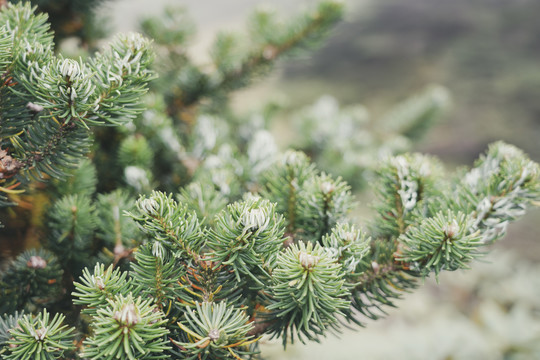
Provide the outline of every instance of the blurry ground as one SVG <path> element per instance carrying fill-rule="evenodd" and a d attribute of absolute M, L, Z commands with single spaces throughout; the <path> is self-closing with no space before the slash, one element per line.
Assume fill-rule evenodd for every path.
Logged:
<path fill-rule="evenodd" d="M 333 33 L 328 43 L 319 50 L 283 64 L 268 81 L 236 96 L 235 102 L 243 109 L 263 103 L 261 99 L 280 98 L 296 108 L 313 102 L 323 94 L 332 94 L 343 104 L 362 103 L 377 115 L 392 104 L 431 83 L 438 83 L 447 87 L 453 95 L 453 108 L 444 121 L 436 125 L 416 150 L 437 155 L 452 166 L 469 165 L 492 141 L 502 139 L 523 149 L 536 161 L 540 161 L 540 24 L 540 0 L 474 0 L 365 0 L 349 2 L 349 16 Z M 510 228 L 508 236 L 498 245 L 499 255 L 490 256 L 491 265 L 473 264 L 473 270 L 460 274 L 445 274 L 437 286 L 431 279 L 418 291 L 405 297 L 386 320 L 369 323 L 367 328 L 343 334 L 340 340 L 330 336 L 321 345 L 291 346 L 285 354 L 278 343 L 265 345 L 264 352 L 271 359 L 526 359 L 540 359 L 540 353 L 529 353 L 531 342 L 540 343 L 540 285 L 540 244 L 538 237 L 539 211 L 535 211 Z M 187 0 L 182 2 L 197 24 L 199 35 L 193 46 L 198 57 L 204 61 L 204 51 L 217 29 L 241 29 L 243 21 L 256 5 L 266 2 L 252 0 L 205 1 Z M 134 30 L 138 15 L 158 15 L 165 4 L 180 4 L 172 0 L 122 0 L 114 3 L 102 12 L 110 14 L 114 30 Z M 273 0 L 272 5 L 285 13 L 299 10 L 317 1 L 303 1 Z M 510 250 L 516 254 L 506 256 Z"/>

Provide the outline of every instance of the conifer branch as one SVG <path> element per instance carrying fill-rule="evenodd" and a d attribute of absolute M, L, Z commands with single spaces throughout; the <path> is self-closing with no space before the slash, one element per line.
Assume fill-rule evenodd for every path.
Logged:
<path fill-rule="evenodd" d="M 298 20 L 300 25 L 296 24 L 291 32 L 280 38 L 277 34 L 272 34 L 267 27 L 275 26 L 271 19 L 267 19 L 268 23 L 264 25 L 264 28 L 255 28 L 260 32 L 259 36 L 266 40 L 260 45 L 258 49 L 252 51 L 243 59 L 239 65 L 227 70 L 221 74 L 219 83 L 215 84 L 215 88 L 231 90 L 246 85 L 249 80 L 257 73 L 266 67 L 270 66 L 273 62 L 291 51 L 306 45 L 312 39 L 318 39 L 336 22 L 341 18 L 342 10 L 342 5 L 337 2 L 328 1 L 321 3 L 316 11 Z M 267 14 L 262 13 L 254 15 L 257 18 L 263 17 Z M 275 27 L 272 31 L 276 31 Z"/>
<path fill-rule="evenodd" d="M 0 59 L 2 76 L 2 101 L 0 149 L 5 152 L 0 170 L 0 181 L 4 184 L 6 177 L 15 177 L 22 181 L 30 177 L 41 179 L 46 175 L 54 177 L 66 177 L 65 168 L 74 167 L 88 151 L 91 142 L 89 129 L 90 125 L 121 124 L 143 110 L 134 103 L 147 91 L 146 84 L 154 75 L 148 68 L 153 58 L 148 42 L 139 35 L 120 36 L 112 42 L 110 50 L 98 55 L 87 64 L 80 60 L 65 59 L 52 53 L 52 37 L 45 15 L 34 15 L 35 8 L 27 4 L 23 6 L 8 5 L 0 15 L 0 27 L 4 33 L 0 47 L 10 51 Z M 11 106 L 19 108 L 18 113 L 13 112 Z"/>
<path fill-rule="evenodd" d="M 375 220 L 363 228 L 349 214 L 354 207 L 351 185 L 342 178 L 318 169 L 305 153 L 290 150 L 281 155 L 264 119 L 234 120 L 227 105 L 228 94 L 269 69 L 278 58 L 316 42 L 341 16 L 341 4 L 324 1 L 316 11 L 282 26 L 269 12 L 257 12 L 252 21 L 253 37 L 244 50 L 234 37 L 220 36 L 213 51 L 215 72 L 201 71 L 178 47 L 189 35 L 188 25 L 173 23 L 178 13 L 169 15 L 170 24 L 145 23 L 146 30 L 157 35 L 161 29 L 172 29 L 157 40 L 170 68 L 151 95 L 140 101 L 154 75 L 150 67 L 154 57 L 150 42 L 137 34 L 118 35 L 106 49 L 89 58 L 69 59 L 53 52 L 54 44 L 45 15 L 36 15 L 31 5 L 6 5 L 0 11 L 0 205 L 5 207 L 22 198 L 30 209 L 1 209 L 10 234 L 26 233 L 15 239 L 39 245 L 38 249 L 24 251 L 7 264 L 0 277 L 0 311 L 9 313 L 0 318 L 0 357 L 8 359 L 190 359 L 194 360 L 253 359 L 258 355 L 261 336 L 279 337 L 283 343 L 316 341 L 346 325 L 363 325 L 364 318 L 377 319 L 404 294 L 418 287 L 421 278 L 468 267 L 505 233 L 508 224 L 520 218 L 530 206 L 540 205 L 540 169 L 521 150 L 501 142 L 493 144 L 471 169 L 448 175 L 436 159 L 418 154 L 387 154 L 406 150 L 393 142 L 417 140 L 447 101 L 444 90 L 436 87 L 405 101 L 380 119 L 381 134 L 370 133 L 369 148 L 349 138 L 352 132 L 367 131 L 366 112 L 360 108 L 340 110 L 336 101 L 326 98 L 304 114 L 308 151 L 315 161 L 332 158 L 328 144 L 337 144 L 338 152 L 356 157 L 385 153 L 386 157 L 374 156 L 370 164 L 355 161 L 354 177 L 379 161 Z M 193 126 L 176 126 L 187 111 Z M 167 109 L 182 112 L 177 119 L 169 117 Z M 23 198 L 17 194 L 21 189 L 31 189 Z M 337 122 L 344 128 L 328 130 Z"/>

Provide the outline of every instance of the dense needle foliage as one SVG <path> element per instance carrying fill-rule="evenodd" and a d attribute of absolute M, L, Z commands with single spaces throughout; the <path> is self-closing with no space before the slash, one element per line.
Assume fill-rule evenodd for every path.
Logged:
<path fill-rule="evenodd" d="M 404 144 L 416 140 L 444 107 L 446 92 L 437 86 L 415 96 L 390 111 L 378 124 L 387 136 L 356 137 L 369 129 L 358 110 L 315 106 L 302 114 L 305 138 L 302 146 L 312 157 L 295 150 L 280 152 L 262 114 L 247 120 L 233 115 L 228 103 L 229 94 L 269 71 L 277 59 L 315 45 L 342 15 L 342 4 L 325 0 L 313 11 L 284 22 L 271 12 L 260 11 L 250 20 L 251 37 L 220 33 L 212 50 L 212 69 L 193 63 L 181 46 L 191 34 L 181 11 L 168 10 L 165 23 L 150 19 L 143 22 L 143 29 L 155 42 L 135 33 L 116 35 L 105 48 L 86 58 L 70 59 L 57 52 L 46 16 L 28 4 L 1 4 L 0 19 L 0 202 L 3 240 L 26 242 L 29 248 L 4 266 L 0 278 L 0 359 L 247 359 L 259 356 L 258 342 L 264 334 L 284 342 L 317 340 L 347 323 L 361 325 L 364 318 L 376 319 L 405 292 L 415 289 L 426 275 L 466 268 L 487 250 L 486 246 L 503 237 L 509 223 L 521 217 L 530 205 L 538 205 L 540 198 L 540 167 L 514 146 L 501 142 L 493 143 L 471 168 L 448 174 L 437 159 L 419 154 L 394 154 L 407 148 Z M 356 224 L 350 212 L 356 206 L 351 187 L 345 179 L 326 170 L 345 169 L 344 177 L 359 185 L 367 171 L 377 177 L 376 217 L 368 224 Z M 380 155 L 370 162 L 349 160 L 363 153 Z M 325 171 L 316 166 L 319 159 Z"/>

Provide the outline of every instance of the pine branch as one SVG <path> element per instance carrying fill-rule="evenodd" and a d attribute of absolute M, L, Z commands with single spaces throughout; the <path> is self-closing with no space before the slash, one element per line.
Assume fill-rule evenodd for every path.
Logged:
<path fill-rule="evenodd" d="M 305 182 L 316 174 L 314 166 L 303 153 L 290 151 L 284 154 L 275 164 L 262 175 L 262 179 L 263 188 L 261 192 L 262 196 L 276 203 L 276 211 L 283 214 L 287 222 L 287 235 L 292 237 L 299 228 L 298 211 L 300 199 L 300 192 Z"/>
<path fill-rule="evenodd" d="M 352 292 L 351 306 L 363 315 L 371 319 L 376 320 L 386 313 L 383 306 L 388 306 L 395 307 L 394 300 L 402 297 L 405 292 L 409 292 L 418 286 L 417 279 L 407 274 L 406 270 L 399 263 L 373 260 L 371 262 L 367 261 L 363 267 L 363 274 L 355 280 L 357 284 Z M 354 322 L 357 321 L 355 313 L 348 314 L 348 319 Z"/>
<path fill-rule="evenodd" d="M 24 252 L 7 265 L 0 279 L 0 311 L 21 311 L 0 318 L 0 357 L 8 359 L 252 359 L 258 356 L 258 340 L 265 335 L 287 342 L 317 340 L 350 324 L 362 325 L 365 317 L 377 319 L 404 294 L 417 287 L 421 278 L 468 267 L 490 244 L 504 235 L 508 223 L 521 217 L 529 206 L 540 204 L 540 167 L 515 147 L 502 143 L 493 144 L 471 170 L 448 176 L 436 159 L 415 153 L 385 158 L 379 169 L 377 216 L 365 231 L 348 216 L 354 205 L 350 185 L 343 179 L 318 170 L 305 153 L 290 151 L 280 156 L 264 116 L 246 120 L 235 117 L 227 105 L 228 95 L 267 71 L 280 58 L 317 41 L 341 15 L 341 4 L 324 1 L 316 11 L 282 24 L 270 12 L 260 12 L 253 16 L 251 42 L 245 47 L 233 36 L 219 36 L 213 51 L 214 72 L 207 72 L 192 63 L 179 45 L 188 39 L 190 25 L 173 23 L 181 14 L 172 12 L 165 23 L 145 23 L 150 34 L 169 29 L 173 32 L 159 35 L 160 51 L 169 66 L 157 92 L 143 99 L 154 73 L 149 69 L 154 57 L 150 42 L 135 34 L 120 35 L 92 58 L 75 60 L 56 54 L 45 15 L 35 15 L 31 5 L 7 5 L 0 10 L 0 204 L 21 200 L 20 212 L 7 211 L 9 236 L 30 223 L 27 239 L 46 248 Z M 324 98 L 306 112 L 306 148 L 316 162 L 348 155 L 354 177 L 373 167 L 383 153 L 402 151 L 421 135 L 446 102 L 444 91 L 436 87 L 395 107 L 372 130 L 366 110 L 358 106 L 341 110 L 336 100 Z M 23 187 L 31 189 L 23 198 L 16 193 Z M 169 118 L 167 108 L 181 113 Z M 63 325 L 64 317 L 78 332 Z M 52 179 L 49 185 L 30 181 Z"/>
<path fill-rule="evenodd" d="M 181 189 L 177 197 L 179 202 L 187 205 L 190 210 L 194 210 L 196 212 L 199 219 L 204 219 L 203 222 L 213 227 L 215 224 L 216 215 L 226 206 L 227 202 L 224 196 L 216 190 L 213 184 L 202 182 L 194 182 Z"/>
<path fill-rule="evenodd" d="M 127 272 L 122 272 L 118 269 L 113 269 L 112 265 L 105 269 L 104 264 L 97 263 L 94 268 L 93 274 L 86 268 L 84 269 L 79 282 L 74 282 L 75 290 L 71 295 L 74 297 L 73 304 L 78 305 L 84 305 L 83 313 L 93 316 L 97 315 L 97 310 L 102 307 L 107 306 L 109 300 L 114 300 L 114 296 L 121 295 L 126 296 L 133 288 L 132 280 L 127 278 Z"/>
<path fill-rule="evenodd" d="M 125 297 L 120 295 L 111 300 L 107 300 L 108 306 L 104 308 L 99 308 L 93 319 L 94 334 L 84 341 L 84 348 L 82 357 L 94 360 L 101 359 L 105 356 L 111 358 L 135 360 L 169 358 L 164 351 L 169 348 L 168 341 L 164 339 L 168 332 L 164 325 L 166 321 L 162 312 L 152 305 L 150 300 L 144 300 L 140 297 L 134 299 L 131 294 Z"/>
<path fill-rule="evenodd" d="M 16 327 L 18 322 L 22 317 L 24 313 L 15 312 L 13 315 L 5 315 L 0 318 L 0 349 L 5 347 L 8 343 L 11 337 L 10 330 Z"/>
<path fill-rule="evenodd" d="M 253 279 L 257 287 L 264 286 L 263 279 L 269 278 L 269 271 L 275 264 L 278 251 L 283 244 L 284 224 L 283 217 L 275 212 L 275 206 L 267 200 L 258 198 L 252 198 L 245 201 L 233 203 L 216 216 L 215 227 L 210 232 L 207 245 L 210 250 L 211 260 L 231 266 L 235 274 L 238 283 L 244 282 L 243 278 Z"/>
<path fill-rule="evenodd" d="M 196 304 L 196 309 L 186 311 L 185 320 L 178 323 L 179 326 L 185 334 L 186 340 L 179 341 L 173 340 L 173 343 L 183 351 L 179 354 L 181 359 L 195 359 L 199 358 L 222 359 L 230 358 L 241 359 L 240 355 L 254 355 L 246 347 L 259 339 L 247 335 L 253 326 L 247 321 L 247 317 L 241 309 L 237 309 L 223 302 L 218 304 L 207 302 Z"/>
<path fill-rule="evenodd" d="M 381 117 L 378 121 L 380 127 L 379 131 L 387 136 L 390 134 L 399 134 L 405 137 L 411 141 L 419 140 L 431 126 L 434 121 L 440 117 L 441 113 L 449 106 L 450 96 L 447 90 L 440 86 L 430 86 L 421 93 L 416 94 L 395 106 Z"/>
<path fill-rule="evenodd" d="M 149 244 L 139 247 L 135 254 L 135 261 L 131 264 L 132 271 L 131 275 L 137 285 L 135 291 L 146 298 L 152 298 L 158 309 L 164 312 L 179 298 L 185 298 L 182 293 L 183 287 L 179 281 L 186 273 L 185 265 L 174 258 L 173 254 L 164 249 L 159 249 L 160 245 L 156 246 L 160 242 L 156 242 L 151 246 Z"/>
<path fill-rule="evenodd" d="M 186 207 L 177 203 L 172 197 L 163 193 L 154 191 L 149 197 L 141 196 L 136 204 L 137 211 L 125 213 L 138 223 L 141 230 L 156 240 L 153 246 L 152 252 L 154 256 L 160 257 L 163 251 L 169 250 L 173 251 L 175 257 L 182 258 L 191 261 L 198 262 L 202 261 L 201 256 L 195 250 L 204 247 L 204 241 L 198 220 L 195 214 L 188 211 Z"/>
<path fill-rule="evenodd" d="M 231 90 L 247 85 L 250 79 L 256 74 L 272 64 L 277 59 L 292 51 L 306 46 L 315 40 L 319 40 L 324 33 L 341 18 L 342 8 L 341 3 L 328 1 L 320 3 L 317 10 L 292 22 L 294 25 L 279 26 L 270 14 L 261 13 L 255 14 L 254 18 L 258 20 L 253 22 L 259 26 L 253 27 L 256 36 L 260 38 L 259 48 L 250 52 L 237 64 L 230 66 L 222 59 L 230 55 L 225 46 L 219 44 L 219 42 L 227 42 L 227 40 L 218 38 L 216 48 L 226 50 L 225 55 L 220 51 L 216 51 L 214 57 L 217 66 L 221 73 L 220 81 L 214 88 Z M 266 17 L 265 23 L 259 20 Z"/>
<path fill-rule="evenodd" d="M 249 85 L 256 76 L 267 73 L 277 60 L 300 49 L 309 47 L 318 42 L 341 17 L 343 8 L 341 3 L 330 1 L 320 3 L 317 9 L 309 14 L 295 18 L 284 24 L 261 12 L 255 15 L 256 23 L 265 16 L 268 20 L 265 26 L 253 26 L 251 31 L 253 38 L 251 48 L 246 51 L 239 45 L 237 37 L 233 35 L 219 34 L 211 52 L 216 72 L 209 74 L 190 64 L 184 66 L 180 76 L 174 76 L 180 81 L 169 91 L 173 94 L 169 106 L 168 113 L 187 120 L 188 114 L 182 116 L 183 112 L 190 113 L 190 109 L 200 103 L 206 98 L 218 103 L 223 103 L 229 92 Z"/>
<path fill-rule="evenodd" d="M 34 307 L 41 308 L 54 301 L 62 292 L 62 278 L 63 272 L 58 259 L 53 253 L 43 249 L 36 250 L 28 250 L 19 255 L 7 268 L 2 274 L 0 282 L 2 288 L 0 291 L 0 313 L 9 313 L 17 310 L 21 310 L 29 307 Z"/>
<path fill-rule="evenodd" d="M 412 271 L 416 271 L 425 276 L 433 270 L 437 276 L 443 270 L 453 271 L 462 268 L 467 268 L 467 263 L 480 255 L 478 248 L 482 245 L 480 231 L 471 232 L 470 219 L 463 213 L 454 214 L 449 211 L 445 214 L 440 212 L 434 217 L 425 219 L 418 226 L 412 227 L 398 239 L 400 243 L 399 253 L 395 260 L 406 262 Z"/>
<path fill-rule="evenodd" d="M 80 274 L 83 268 L 89 265 L 92 257 L 93 249 L 93 238 L 97 222 L 95 205 L 93 204 L 88 196 L 79 196 L 75 194 L 63 197 L 54 203 L 49 212 L 48 217 L 48 222 L 49 232 L 47 239 L 47 247 L 60 257 L 59 259 L 65 269 L 69 269 L 69 274 Z"/>
<path fill-rule="evenodd" d="M 105 253 L 109 249 L 113 249 L 114 263 L 116 265 L 123 259 L 130 257 L 133 250 L 142 240 L 137 226 L 134 220 L 122 214 L 125 212 L 134 210 L 135 204 L 135 199 L 128 195 L 126 191 L 118 190 L 111 193 L 98 195 L 96 206 L 97 206 L 97 226 L 96 237 L 103 241 L 104 249 Z"/>
<path fill-rule="evenodd" d="M 305 230 L 300 236 L 307 241 L 318 242 L 322 242 L 322 237 L 329 233 L 336 224 L 347 220 L 347 216 L 353 204 L 353 199 L 351 194 L 349 185 L 340 178 L 334 179 L 323 172 L 321 175 L 314 176 L 305 182 L 300 195 L 301 199 L 297 211 L 299 215 L 298 224 Z"/>
<path fill-rule="evenodd" d="M 59 178 L 66 176 L 65 168 L 74 167 L 88 152 L 91 141 L 89 127 L 93 125 L 116 125 L 123 124 L 142 110 L 137 104 L 138 99 L 147 91 L 146 85 L 154 74 L 148 69 L 154 57 L 148 42 L 139 35 L 131 34 L 117 37 L 111 44 L 111 48 L 98 55 L 87 64 L 80 60 L 65 59 L 52 53 L 53 44 L 46 16 L 32 14 L 36 10 L 27 4 L 23 6 L 10 5 L 0 13 L 0 26 L 3 30 L 3 39 L 0 47 L 13 49 L 9 56 L 0 58 L 3 70 L 1 87 L 2 101 L 0 149 L 8 152 L 3 157 L 3 163 L 0 169 L 0 186 L 8 177 L 16 177 L 20 180 L 26 180 L 30 177 L 40 179 L 46 175 Z"/>
<path fill-rule="evenodd" d="M 36 316 L 28 315 L 23 315 L 17 322 L 17 326 L 9 330 L 12 337 L 8 341 L 8 352 L 3 357 L 8 360 L 33 359 L 39 359 L 52 360 L 60 358 L 66 353 L 74 349 L 72 341 L 74 329 L 61 324 L 65 317 L 57 313 L 51 321 L 49 312 L 45 310 Z"/>
<path fill-rule="evenodd" d="M 349 290 L 344 278 L 345 274 L 340 264 L 319 245 L 298 243 L 298 247 L 293 244 L 280 254 L 277 265 L 272 274 L 271 300 L 267 307 L 270 311 L 267 318 L 272 322 L 268 330 L 272 337 L 282 337 L 284 347 L 289 337 L 293 343 L 295 335 L 303 344 L 306 340 L 317 340 L 319 336 L 323 335 L 327 328 L 337 328 L 337 317 L 343 314 L 350 304 L 347 299 L 350 295 Z"/>
<path fill-rule="evenodd" d="M 479 230 L 483 233 L 482 243 L 489 244 L 502 237 L 506 232 L 507 225 L 523 216 L 527 207 L 536 203 L 540 197 L 540 187 L 539 183 L 540 171 L 538 164 L 531 161 L 522 151 L 511 145 L 500 142 L 491 144 L 486 154 L 477 161 L 474 168 L 466 174 L 457 189 L 452 202 L 458 202 L 453 206 L 464 207 L 473 212 L 474 223 L 473 228 Z"/>
<path fill-rule="evenodd" d="M 376 208 L 380 217 L 375 225 L 377 236 L 387 238 L 391 240 L 396 238 L 401 234 L 405 232 L 407 227 L 414 221 L 417 212 L 422 213 L 425 207 L 424 199 L 440 195 L 440 183 L 439 176 L 443 171 L 437 160 L 417 154 L 410 155 L 406 154 L 387 159 L 378 170 L 379 184 L 376 190 L 380 198 Z"/>

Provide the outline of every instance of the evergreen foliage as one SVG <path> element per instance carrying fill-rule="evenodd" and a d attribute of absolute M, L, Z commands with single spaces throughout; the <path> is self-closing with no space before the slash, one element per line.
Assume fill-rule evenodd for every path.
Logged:
<path fill-rule="evenodd" d="M 108 305 L 98 309 L 91 322 L 93 329 L 93 334 L 85 340 L 81 357 L 91 359 L 127 359 L 131 360 L 146 359 L 160 359 L 169 357 L 163 352 L 169 348 L 168 341 L 163 338 L 168 332 L 162 325 L 167 321 L 163 319 L 163 314 L 158 310 L 151 299 L 144 300 L 140 297 L 134 299 L 130 293 L 127 297 L 117 296 L 112 300 L 108 299 Z"/>
<path fill-rule="evenodd" d="M 155 38 L 161 79 L 155 81 L 151 65 L 155 54 L 150 41 L 137 34 L 117 35 L 106 49 L 86 59 L 71 60 L 53 52 L 53 38 L 45 15 L 38 15 L 29 4 L 2 6 L 0 14 L 0 202 L 5 230 L 30 228 L 26 234 L 41 246 L 18 254 L 1 272 L 0 311 L 7 313 L 0 321 L 0 359 L 250 359 L 259 355 L 258 341 L 265 335 L 281 338 L 284 346 L 296 339 L 318 341 L 330 331 L 338 331 L 344 323 L 361 324 L 365 317 L 378 319 L 386 308 L 430 274 L 466 268 L 486 251 L 486 246 L 503 236 L 509 223 L 520 218 L 528 207 L 540 201 L 540 167 L 513 145 L 495 142 L 470 170 L 464 169 L 450 176 L 436 159 L 418 154 L 390 155 L 404 149 L 376 141 L 358 146 L 357 138 L 347 145 L 347 154 L 368 148 L 367 153 L 378 153 L 376 218 L 361 229 L 350 212 L 356 205 L 349 183 L 318 168 L 304 152 L 289 150 L 281 153 L 261 117 L 245 121 L 233 115 L 227 103 L 229 94 L 270 69 L 277 59 L 317 43 L 342 14 L 342 4 L 325 0 L 316 10 L 287 22 L 278 21 L 273 13 L 259 12 L 251 19 L 252 38 L 248 42 L 231 35 L 218 35 L 212 51 L 213 70 L 209 72 L 194 63 L 180 49 L 191 33 L 190 27 L 176 20 L 186 15 L 170 9 L 163 23 L 148 19 L 143 24 L 144 31 Z M 391 137 L 415 141 L 442 108 L 446 94 L 438 87 L 405 102 L 382 118 L 382 130 Z M 337 119 L 346 129 L 331 135 L 321 131 L 314 160 L 325 158 L 327 140 L 338 142 L 343 133 L 358 131 L 357 112 L 346 115 L 333 113 L 311 123 L 328 127 Z M 356 176 L 375 165 L 355 164 Z"/>
<path fill-rule="evenodd" d="M 341 175 L 347 182 L 356 187 L 365 185 L 366 181 L 373 177 L 373 173 L 382 159 L 393 154 L 410 151 L 412 144 L 422 138 L 430 127 L 446 112 L 450 103 L 450 95 L 444 87 L 432 85 L 395 105 L 379 117 L 375 117 L 363 106 L 359 104 L 343 107 L 332 96 L 326 95 L 317 100 L 314 104 L 306 107 L 295 114 L 292 120 L 299 134 L 296 146 L 311 156 L 323 170 Z"/>
<path fill-rule="evenodd" d="M 19 309 L 26 304 L 39 308 L 56 299 L 61 292 L 61 285 L 63 270 L 55 254 L 44 249 L 30 249 L 21 254 L 11 263 L 6 271 L 11 276 L 2 278 L 2 296 L 3 302 L 0 306 L 1 313 L 10 312 Z"/>
<path fill-rule="evenodd" d="M 10 338 L 7 342 L 8 345 L 3 349 L 7 351 L 3 358 L 11 360 L 20 359 L 28 360 L 35 359 L 51 360 L 56 359 L 63 358 L 65 353 L 73 349 L 73 345 L 72 341 L 74 329 L 63 325 L 64 316 L 60 314 L 56 314 L 51 321 L 50 314 L 45 310 L 35 316 L 29 315 L 24 315 L 18 319 L 16 326 L 11 328 L 9 331 Z"/>
<path fill-rule="evenodd" d="M 290 335 L 292 343 L 296 335 L 303 343 L 305 338 L 309 340 L 317 340 L 318 336 L 323 335 L 328 328 L 338 328 L 338 319 L 349 306 L 350 302 L 347 298 L 349 294 L 348 287 L 344 280 L 345 273 L 341 266 L 331 254 L 323 247 L 318 244 L 306 243 L 300 242 L 297 247 L 294 243 L 280 254 L 276 267 L 273 273 L 270 304 L 268 308 L 270 312 L 269 317 L 273 323 L 270 333 L 283 338 L 283 342 L 285 346 Z"/>
<path fill-rule="evenodd" d="M 185 323 L 179 322 L 178 325 L 185 333 L 187 337 L 187 342 L 175 341 L 172 342 L 182 350 L 180 358 L 186 359 L 211 358 L 209 359 L 228 358 L 242 359 L 241 355 L 250 355 L 249 351 L 243 350 L 246 346 L 256 341 L 249 333 L 252 329 L 252 325 L 244 312 L 240 309 L 236 309 L 225 302 L 215 303 L 206 302 L 202 303 L 196 303 L 196 310 L 189 310 L 186 312 Z"/>
<path fill-rule="evenodd" d="M 6 193 L 13 192 L 20 183 L 32 178 L 42 179 L 46 176 L 62 178 L 67 175 L 65 169 L 75 166 L 90 150 L 91 138 L 90 126 L 109 126 L 125 124 L 142 110 L 137 101 L 146 91 L 146 86 L 153 73 L 148 68 L 153 58 L 149 41 L 137 34 L 119 35 L 111 43 L 108 49 L 85 62 L 81 60 L 66 59 L 53 53 L 52 35 L 45 15 L 32 15 L 35 10 L 27 3 L 21 6 L 7 5 L 0 15 L 0 27 L 6 30 L 5 39 L 9 40 L 10 53 L 1 70 L 2 75 L 2 100 L 7 111 L 1 113 L 1 141 L 0 148 L 2 159 L 1 179 L 2 185 L 0 196 L 5 200 Z"/>

